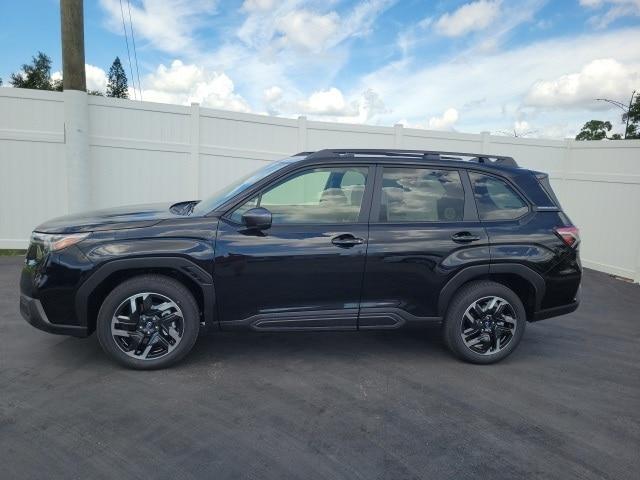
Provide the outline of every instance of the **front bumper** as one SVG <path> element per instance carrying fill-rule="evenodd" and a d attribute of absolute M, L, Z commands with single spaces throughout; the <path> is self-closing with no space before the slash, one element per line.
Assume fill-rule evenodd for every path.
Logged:
<path fill-rule="evenodd" d="M 53 324 L 48 319 L 40 301 L 21 293 L 20 298 L 20 312 L 24 319 L 34 327 L 49 333 L 65 335 L 69 335 L 77 337 L 84 337 L 88 336 L 87 328 L 84 326 L 61 324 Z"/>

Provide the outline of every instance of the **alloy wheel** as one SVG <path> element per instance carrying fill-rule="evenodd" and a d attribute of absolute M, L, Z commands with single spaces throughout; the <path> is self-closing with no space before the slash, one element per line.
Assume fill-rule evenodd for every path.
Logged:
<path fill-rule="evenodd" d="M 475 353 L 482 355 L 493 355 L 503 350 L 513 340 L 517 327 L 517 317 L 514 307 L 504 299 L 496 296 L 487 296 L 475 301 L 466 309 L 461 326 L 461 337 L 466 347 Z"/>
<path fill-rule="evenodd" d="M 130 357 L 140 360 L 155 360 L 168 354 L 176 348 L 182 339 L 184 332 L 184 320 L 181 310 L 173 300 L 161 294 L 149 292 L 132 295 L 122 302 L 116 309 L 111 322 L 111 334 L 118 348 Z"/>

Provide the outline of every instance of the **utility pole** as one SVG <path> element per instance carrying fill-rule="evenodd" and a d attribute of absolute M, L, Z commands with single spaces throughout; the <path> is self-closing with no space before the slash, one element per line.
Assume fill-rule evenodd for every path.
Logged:
<path fill-rule="evenodd" d="M 64 90 L 73 90 L 86 91 L 85 57 L 84 50 L 83 2 L 83 0 L 60 0 L 61 22 L 62 46 L 63 72 L 63 86 Z"/>
<path fill-rule="evenodd" d="M 67 198 L 68 212 L 73 213 L 89 209 L 91 205 L 90 191 L 89 134 L 89 109 L 86 88 L 84 45 L 83 0 L 60 0 L 62 52 L 63 64 L 63 76 L 65 151 L 67 171 Z"/>

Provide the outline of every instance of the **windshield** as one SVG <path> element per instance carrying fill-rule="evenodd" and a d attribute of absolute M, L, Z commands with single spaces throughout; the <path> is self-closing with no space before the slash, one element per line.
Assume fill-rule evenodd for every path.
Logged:
<path fill-rule="evenodd" d="M 217 191 L 207 198 L 197 204 L 193 209 L 192 214 L 197 216 L 206 214 L 217 209 L 227 201 L 267 176 L 285 166 L 302 157 L 290 157 L 285 159 L 269 163 L 265 166 L 247 175 Z"/>

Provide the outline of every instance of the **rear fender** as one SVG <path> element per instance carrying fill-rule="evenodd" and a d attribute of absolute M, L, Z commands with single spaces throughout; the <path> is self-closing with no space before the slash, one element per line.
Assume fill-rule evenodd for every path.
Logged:
<path fill-rule="evenodd" d="M 440 294 L 438 304 L 438 312 L 441 317 L 445 315 L 451 300 L 457 291 L 465 284 L 473 280 L 486 279 L 490 279 L 492 274 L 510 274 L 515 275 L 525 280 L 532 286 L 534 293 L 534 302 L 533 300 L 534 311 L 540 310 L 540 304 L 545 292 L 545 283 L 543 278 L 533 270 L 523 265 L 517 264 L 488 264 L 486 265 L 477 265 L 466 267 L 451 278 L 444 286 Z"/>

